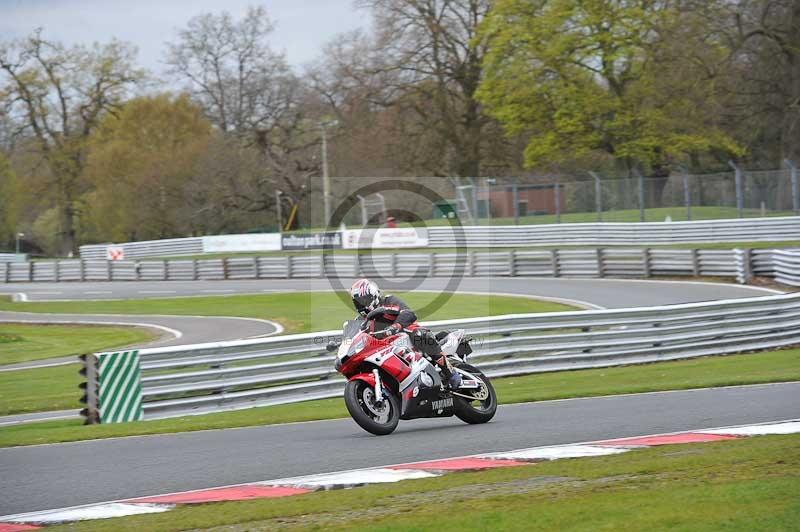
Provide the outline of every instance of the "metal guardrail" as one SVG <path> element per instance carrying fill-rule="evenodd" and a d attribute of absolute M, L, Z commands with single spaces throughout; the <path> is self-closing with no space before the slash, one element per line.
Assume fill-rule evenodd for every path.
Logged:
<path fill-rule="evenodd" d="M 363 255 L 359 254 L 297 255 L 211 259 L 144 260 L 140 261 L 70 260 L 15 263 L 0 263 L 0 282 L 107 281 L 129 281 L 317 278 L 371 276 L 380 275 L 400 278 L 465 276 L 558 277 L 611 277 L 694 276 L 737 277 L 743 283 L 753 276 L 775 276 L 776 270 L 773 260 L 777 255 L 777 250 L 717 250 L 622 248 L 599 248 L 593 249 L 486 251 L 455 253 L 406 252 L 402 253 Z M 782 254 L 782 278 L 791 278 L 790 270 L 800 277 L 800 266 Z"/>
<path fill-rule="evenodd" d="M 790 241 L 800 239 L 800 217 L 762 218 L 722 220 L 709 220 L 684 222 L 610 223 L 577 223 L 516 226 L 466 226 L 462 228 L 440 227 L 430 227 L 428 231 L 429 247 L 453 247 L 458 243 L 472 247 L 515 247 L 545 245 L 596 245 L 600 246 L 619 245 L 639 245 L 736 242 L 759 241 Z"/>
<path fill-rule="evenodd" d="M 489 375 L 495 377 L 556 371 L 625 365 L 780 347 L 800 343 L 800 294 L 783 295 L 646 308 L 599 310 L 501 316 L 428 322 L 427 326 L 435 330 L 463 328 L 474 338 L 471 360 Z M 141 396 L 129 400 L 141 401 L 144 420 L 215 412 L 333 397 L 341 394 L 344 381 L 333 369 L 333 357 L 323 349 L 328 340 L 339 338 L 339 330 L 230 342 L 139 350 Z M 97 401 L 88 408 L 98 409 Z"/>
<path fill-rule="evenodd" d="M 454 228 L 447 226 L 427 228 L 429 247 L 448 248 L 464 245 L 471 247 L 523 247 L 563 245 L 639 245 L 760 241 L 783 241 L 800 240 L 800 217 L 774 217 L 764 218 L 717 220 L 682 222 L 581 223 L 497 226 L 466 226 Z M 204 252 L 203 237 L 173 239 L 124 243 L 113 245 L 124 250 L 125 257 L 131 259 L 163 256 L 198 255 Z M 97 260 L 106 259 L 108 244 L 80 246 L 80 255 L 82 259 Z"/>
<path fill-rule="evenodd" d="M 778 250 L 773 250 L 771 256 L 772 270 L 776 281 L 782 284 L 800 287 L 800 251 Z"/>

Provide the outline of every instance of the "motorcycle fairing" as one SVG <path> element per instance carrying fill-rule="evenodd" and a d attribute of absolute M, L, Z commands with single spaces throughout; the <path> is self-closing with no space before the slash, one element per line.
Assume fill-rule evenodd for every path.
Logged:
<path fill-rule="evenodd" d="M 401 419 L 405 420 L 418 418 L 437 417 L 448 417 L 454 415 L 453 400 L 452 396 L 441 391 L 441 377 L 425 359 L 425 366 L 410 379 L 404 381 L 405 386 L 401 390 Z"/>

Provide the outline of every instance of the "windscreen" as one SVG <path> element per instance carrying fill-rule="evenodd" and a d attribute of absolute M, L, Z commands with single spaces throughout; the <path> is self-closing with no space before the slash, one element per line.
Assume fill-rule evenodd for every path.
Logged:
<path fill-rule="evenodd" d="M 360 319 L 354 320 L 348 320 L 343 323 L 343 331 L 342 336 L 343 340 L 353 338 L 360 330 L 361 325 L 364 321 Z"/>

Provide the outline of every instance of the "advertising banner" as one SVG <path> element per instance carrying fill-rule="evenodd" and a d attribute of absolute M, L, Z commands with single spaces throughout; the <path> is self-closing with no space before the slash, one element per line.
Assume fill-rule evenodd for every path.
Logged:
<path fill-rule="evenodd" d="M 427 228 L 417 228 L 409 227 L 407 228 L 388 228 L 353 230 L 349 230 L 344 232 L 345 233 L 343 245 L 345 249 L 385 249 L 426 247 L 428 244 Z"/>
<path fill-rule="evenodd" d="M 252 234 L 224 235 L 207 236 L 203 237 L 203 253 L 227 253 L 248 252 L 271 251 L 277 251 L 281 249 L 281 237 L 279 233 L 256 233 Z"/>
<path fill-rule="evenodd" d="M 281 240 L 281 249 L 290 251 L 297 250 L 332 248 L 337 249 L 342 248 L 342 234 L 338 232 L 328 232 L 324 233 L 296 234 L 283 234 Z"/>

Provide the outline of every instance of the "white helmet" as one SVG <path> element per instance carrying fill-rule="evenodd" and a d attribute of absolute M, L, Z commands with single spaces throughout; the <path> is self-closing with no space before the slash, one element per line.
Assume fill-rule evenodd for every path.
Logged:
<path fill-rule="evenodd" d="M 352 286 L 350 292 L 353 303 L 356 309 L 360 314 L 365 315 L 379 306 L 381 297 L 381 291 L 377 285 L 367 279 L 358 279 Z"/>

